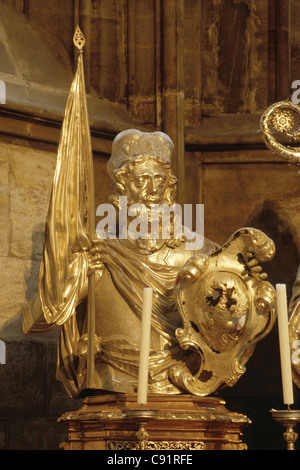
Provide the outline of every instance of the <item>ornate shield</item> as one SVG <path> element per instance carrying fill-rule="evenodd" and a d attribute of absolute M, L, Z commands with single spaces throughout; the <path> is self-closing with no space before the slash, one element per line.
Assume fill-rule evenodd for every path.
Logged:
<path fill-rule="evenodd" d="M 175 287 L 175 293 L 177 304 L 183 323 L 183 328 L 177 329 L 176 335 L 182 349 L 190 349 L 195 352 L 189 365 L 176 365 L 170 369 L 170 376 L 173 382 L 188 392 L 196 395 L 205 396 L 214 392 L 222 385 L 233 386 L 245 371 L 245 365 L 259 340 L 266 336 L 272 328 L 276 317 L 275 308 L 275 289 L 266 279 L 267 275 L 261 272 L 261 268 L 257 263 L 271 260 L 275 253 L 274 243 L 261 231 L 249 227 L 238 231 L 216 252 L 208 256 L 196 255 L 187 262 L 178 275 Z"/>

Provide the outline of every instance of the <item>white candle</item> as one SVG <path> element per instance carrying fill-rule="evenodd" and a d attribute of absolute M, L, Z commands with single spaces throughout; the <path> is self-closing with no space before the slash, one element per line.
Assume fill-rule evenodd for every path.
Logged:
<path fill-rule="evenodd" d="M 291 357 L 289 341 L 288 318 L 287 305 L 286 284 L 277 284 L 276 287 L 277 307 L 280 350 L 281 371 L 282 377 L 283 400 L 285 404 L 289 405 L 294 403 L 293 390 L 292 372 L 291 365 Z"/>
<path fill-rule="evenodd" d="M 149 365 L 150 338 L 152 306 L 152 302 L 153 288 L 144 288 L 143 293 L 143 303 L 142 316 L 141 335 L 140 352 L 139 371 L 138 392 L 138 396 L 137 400 L 138 404 L 147 404 L 148 375 Z"/>

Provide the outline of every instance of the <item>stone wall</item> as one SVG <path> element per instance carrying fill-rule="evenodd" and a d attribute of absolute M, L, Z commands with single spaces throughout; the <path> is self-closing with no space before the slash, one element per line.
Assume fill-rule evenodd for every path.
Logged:
<path fill-rule="evenodd" d="M 46 151 L 26 145 L 22 142 L 14 143 L 1 140 L 0 145 L 0 163 L 1 185 L 0 207 L 1 227 L 1 244 L 0 267 L 2 275 L 0 291 L 0 321 L 1 339 L 6 345 L 6 364 L 0 364 L 0 449 L 40 449 L 57 448 L 64 435 L 64 430 L 56 421 L 58 416 L 67 408 L 76 406 L 73 401 L 68 399 L 64 390 L 55 379 L 56 347 L 57 331 L 46 337 L 31 338 L 23 336 L 21 324 L 21 312 L 27 301 L 37 292 L 39 267 L 43 245 L 45 219 L 47 214 L 48 203 L 56 157 L 54 151 Z"/>
<path fill-rule="evenodd" d="M 0 143 L 0 162 L 1 192 L 0 199 L 1 241 L 0 268 L 2 275 L 0 291 L 0 339 L 5 343 L 6 355 L 5 364 L 0 364 L 0 448 L 9 449 L 57 449 L 65 434 L 63 426 L 57 423 L 57 419 L 64 411 L 77 409 L 81 404 L 80 400 L 69 399 L 61 383 L 56 381 L 56 351 L 59 328 L 44 336 L 25 336 L 22 331 L 22 311 L 27 302 L 38 292 L 38 278 L 44 240 L 44 230 L 56 161 L 57 146 L 43 145 L 20 139 L 13 139 L 2 136 Z M 110 191 L 110 182 L 106 170 L 106 158 L 97 155 L 94 162 L 97 205 L 106 201 Z"/>

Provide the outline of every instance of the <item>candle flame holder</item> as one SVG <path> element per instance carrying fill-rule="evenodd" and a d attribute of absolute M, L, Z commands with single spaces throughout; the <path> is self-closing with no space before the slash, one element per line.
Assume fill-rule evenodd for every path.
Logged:
<path fill-rule="evenodd" d="M 158 411 L 151 409 L 145 409 L 142 404 L 141 407 L 136 409 L 130 409 L 125 412 L 126 418 L 134 421 L 139 424 L 139 428 L 135 435 L 139 443 L 139 450 L 145 450 L 145 447 L 148 440 L 149 436 L 148 432 L 146 430 L 146 426 L 149 421 L 154 419 L 158 416 Z"/>
<path fill-rule="evenodd" d="M 295 443 L 298 437 L 298 435 L 294 429 L 296 425 L 300 422 L 300 410 L 291 410 L 289 406 L 287 410 L 277 410 L 271 409 L 272 416 L 274 420 L 281 423 L 285 428 L 285 432 L 283 433 L 283 437 L 287 444 L 287 450 L 295 450 Z"/>

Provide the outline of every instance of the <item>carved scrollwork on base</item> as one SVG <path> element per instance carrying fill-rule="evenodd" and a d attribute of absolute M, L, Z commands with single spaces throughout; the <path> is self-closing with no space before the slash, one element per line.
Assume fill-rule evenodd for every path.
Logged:
<path fill-rule="evenodd" d="M 182 441 L 147 441 L 145 443 L 144 450 L 204 450 L 204 443 L 200 441 L 180 442 Z M 140 450 L 140 446 L 138 442 L 130 441 L 107 441 L 106 450 Z"/>
<path fill-rule="evenodd" d="M 210 395 L 222 385 L 233 386 L 245 371 L 245 365 L 253 352 L 256 343 L 269 333 L 275 321 L 275 291 L 272 285 L 268 282 L 258 263 L 270 260 L 274 256 L 275 250 L 273 242 L 261 231 L 246 227 L 236 232 L 221 249 L 206 258 L 196 255 L 188 261 L 178 275 L 175 290 L 177 305 L 183 321 L 183 328 L 177 329 L 176 336 L 182 348 L 195 350 L 195 364 L 197 357 L 201 359 L 200 366 L 197 371 L 189 370 L 184 365 L 176 365 L 170 369 L 169 376 L 174 383 L 190 393 L 201 396 Z"/>

